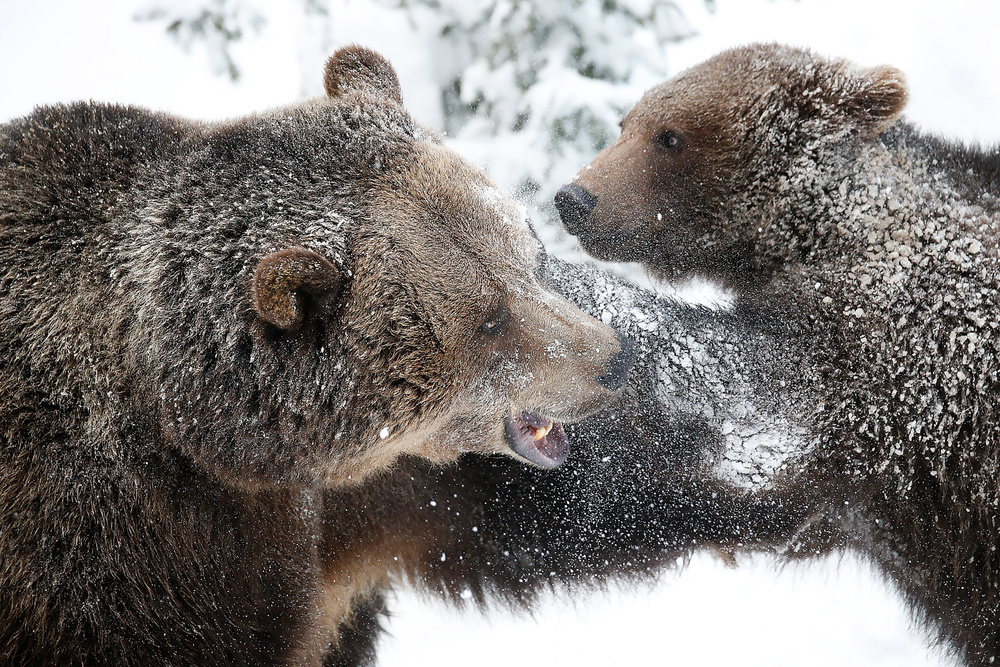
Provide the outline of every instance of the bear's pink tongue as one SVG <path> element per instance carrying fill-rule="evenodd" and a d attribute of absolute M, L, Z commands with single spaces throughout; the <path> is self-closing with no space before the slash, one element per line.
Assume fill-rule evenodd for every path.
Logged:
<path fill-rule="evenodd" d="M 508 417 L 505 426 L 508 443 L 515 453 L 540 467 L 553 468 L 561 464 L 568 454 L 569 448 L 568 440 L 561 423 L 546 418 L 534 413 L 522 412 Z"/>

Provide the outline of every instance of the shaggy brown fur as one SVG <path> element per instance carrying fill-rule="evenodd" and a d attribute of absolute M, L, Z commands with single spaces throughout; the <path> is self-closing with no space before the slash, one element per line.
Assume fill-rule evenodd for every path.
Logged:
<path fill-rule="evenodd" d="M 322 660 L 354 609 L 367 619 L 379 608 L 371 597 L 391 553 L 406 556 L 421 545 L 383 550 L 384 538 L 329 523 L 324 491 L 360 485 L 407 455 L 444 463 L 467 451 L 513 453 L 512 420 L 580 419 L 611 402 L 625 380 L 632 355 L 615 332 L 543 286 L 534 273 L 540 251 L 520 209 L 497 193 L 484 175 L 422 133 L 400 106 L 395 72 L 376 54 L 352 47 L 332 57 L 325 80 L 333 96 L 219 125 L 194 123 L 134 108 L 92 104 L 46 107 L 0 128 L 0 661 L 6 664 L 315 664 Z M 566 452 L 546 445 L 562 425 L 515 450 L 542 464 L 557 465 Z M 361 521 L 363 491 L 356 498 L 343 522 Z M 353 537 L 325 543 L 328 531 Z"/>
<path fill-rule="evenodd" d="M 820 548 L 848 544 L 868 554 L 899 586 L 913 606 L 970 665 L 991 664 L 1000 653 L 1000 450 L 997 337 L 1000 287 L 1000 157 L 994 152 L 962 147 L 922 134 L 898 118 L 907 96 L 902 74 L 889 66 L 866 69 L 778 45 L 755 45 L 727 51 L 648 92 L 624 120 L 621 139 L 596 157 L 559 196 L 565 223 L 593 253 L 609 259 L 641 261 L 665 279 L 704 273 L 738 291 L 737 311 L 747 318 L 766 310 L 791 327 L 812 332 L 811 359 L 821 370 L 821 391 L 827 408 L 813 426 L 823 443 L 787 484 L 825 483 L 834 510 L 818 523 L 842 534 Z"/>

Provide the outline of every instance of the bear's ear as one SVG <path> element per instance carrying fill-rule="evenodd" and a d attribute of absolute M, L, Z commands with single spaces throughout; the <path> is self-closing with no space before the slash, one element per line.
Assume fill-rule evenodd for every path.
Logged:
<path fill-rule="evenodd" d="M 858 124 L 863 134 L 867 136 L 874 136 L 891 126 L 899 117 L 908 99 L 908 93 L 905 75 L 899 70 L 890 66 L 884 65 L 878 67 L 861 70 L 850 77 L 850 82 L 841 93 L 838 103 Z"/>
<path fill-rule="evenodd" d="M 316 252 L 300 247 L 292 247 L 270 254 L 262 259 L 255 270 L 252 291 L 255 309 L 262 319 L 279 328 L 290 331 L 297 329 L 305 318 L 306 303 L 310 300 L 316 305 L 323 307 L 337 297 L 341 280 L 340 270 Z"/>
<path fill-rule="evenodd" d="M 389 62 L 376 52 L 358 45 L 351 45 L 338 50 L 327 62 L 324 75 L 324 86 L 329 97 L 337 97 L 352 92 L 364 92 L 402 104 L 401 88 L 395 70 Z"/>

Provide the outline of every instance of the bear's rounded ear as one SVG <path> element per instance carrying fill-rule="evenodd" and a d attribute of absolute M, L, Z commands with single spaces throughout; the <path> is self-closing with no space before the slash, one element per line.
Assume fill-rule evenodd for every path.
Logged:
<path fill-rule="evenodd" d="M 326 64 L 324 75 L 324 86 L 329 97 L 337 97 L 352 92 L 364 92 L 402 104 L 401 88 L 394 67 L 383 57 L 374 51 L 358 45 L 351 45 L 337 50 Z"/>
<path fill-rule="evenodd" d="M 330 262 L 314 251 L 301 247 L 292 247 L 272 253 L 261 260 L 256 269 L 252 287 L 254 306 L 259 316 L 264 320 L 275 326 L 288 331 L 296 330 L 305 320 L 306 303 L 310 300 L 321 308 L 336 298 L 340 287 L 341 277 L 340 271 Z"/>
<path fill-rule="evenodd" d="M 908 97 L 908 92 L 905 75 L 899 69 L 885 65 L 859 71 L 838 102 L 858 123 L 865 136 L 874 136 L 891 126 L 898 118 L 906 104 Z"/>

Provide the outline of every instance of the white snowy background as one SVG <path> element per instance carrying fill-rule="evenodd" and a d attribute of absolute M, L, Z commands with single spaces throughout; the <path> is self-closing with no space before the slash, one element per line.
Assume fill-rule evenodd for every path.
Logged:
<path fill-rule="evenodd" d="M 906 666 L 955 664 L 942 651 L 928 647 L 926 634 L 912 623 L 896 594 L 865 564 L 851 556 L 784 568 L 765 558 L 745 559 L 733 569 L 707 555 L 697 555 L 683 571 L 665 573 L 656 585 L 573 596 L 549 595 L 534 613 L 458 611 L 404 590 L 392 601 L 393 617 L 378 657 L 384 667 L 434 665 L 629 665 Z M 238 84 L 212 73 L 206 55 L 196 46 L 186 53 L 166 36 L 162 23 L 132 20 L 154 2 L 143 1 L 1 0 L 0 5 L 0 122 L 28 113 L 37 104 L 86 99 L 132 103 L 197 118 L 218 119 L 291 102 L 318 88 L 321 63 L 303 63 L 302 53 L 358 41 L 384 52 L 397 66 L 408 107 L 422 123 L 441 125 L 438 97 L 426 93 L 438 83 L 427 78 L 440 54 L 412 36 L 412 23 L 361 0 L 340 2 L 321 35 L 303 26 L 302 3 L 273 0 L 251 3 L 267 8 L 267 25 L 232 48 L 242 73 Z M 891 63 L 907 73 L 911 91 L 907 116 L 925 129 L 956 138 L 990 144 L 1000 141 L 1000 74 L 995 49 L 1000 4 L 989 0 L 717 0 L 712 12 L 699 0 L 677 0 L 689 28 L 697 35 L 666 48 L 662 70 L 673 74 L 729 46 L 752 41 L 781 41 L 868 64 Z M 570 177 L 579 164 L 555 164 L 542 187 L 551 189 Z M 565 256 L 578 257 L 570 241 L 553 228 L 544 234 Z M 522 146 L 512 146 L 504 159 L 530 161 Z M 643 77 L 637 75 L 623 107 L 634 101 Z M 473 160 L 486 158 L 470 144 L 468 153 Z"/>

